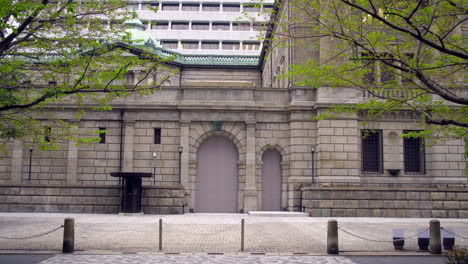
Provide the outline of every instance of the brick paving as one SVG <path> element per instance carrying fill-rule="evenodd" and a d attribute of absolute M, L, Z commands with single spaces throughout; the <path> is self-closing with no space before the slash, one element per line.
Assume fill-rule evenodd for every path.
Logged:
<path fill-rule="evenodd" d="M 63 224 L 64 218 L 71 217 L 75 219 L 75 250 L 80 253 L 101 253 L 110 252 L 130 254 L 135 253 L 159 253 L 159 219 L 163 220 L 163 237 L 162 244 L 164 253 L 187 253 L 192 252 L 215 253 L 236 253 L 240 251 L 241 219 L 245 219 L 245 253 L 300 254 L 324 254 L 326 250 L 326 229 L 328 218 L 298 217 L 254 217 L 243 214 L 205 214 L 128 216 L 89 214 L 53 214 L 31 213 L 0 213 L 0 237 L 20 237 L 33 236 L 56 228 Z M 339 231 L 339 251 L 350 252 L 394 252 L 391 240 L 391 228 L 405 228 L 405 236 L 414 235 L 417 229 L 428 227 L 429 219 L 387 218 L 333 218 L 338 220 L 339 227 L 351 233 L 373 240 L 389 241 L 380 243 L 367 241 Z M 21 250 L 32 251 L 61 251 L 63 231 L 59 230 L 46 235 L 29 239 L 8 239 L 0 238 L 0 252 Z M 441 226 L 453 228 L 457 234 L 468 238 L 468 219 L 440 219 Z M 405 241 L 405 252 L 414 252 L 418 250 L 417 239 L 413 237 Z M 456 238 L 456 244 L 468 246 L 468 240 Z"/>

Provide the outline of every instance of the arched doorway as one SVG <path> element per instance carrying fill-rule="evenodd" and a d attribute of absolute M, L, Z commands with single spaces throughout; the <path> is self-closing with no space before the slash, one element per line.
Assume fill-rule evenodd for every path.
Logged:
<path fill-rule="evenodd" d="M 198 166 L 197 167 L 196 194 L 196 212 L 237 213 L 238 209 L 238 159 L 239 155 L 236 147 L 228 138 L 221 136 L 212 136 L 200 144 L 197 155 Z"/>
<path fill-rule="evenodd" d="M 281 155 L 278 151 L 273 149 L 269 149 L 263 153 L 262 160 L 262 211 L 281 211 Z"/>

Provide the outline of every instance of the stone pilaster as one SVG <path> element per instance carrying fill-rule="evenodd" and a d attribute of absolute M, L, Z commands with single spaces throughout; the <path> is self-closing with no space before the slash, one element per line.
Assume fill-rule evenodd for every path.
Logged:
<path fill-rule="evenodd" d="M 256 137 L 256 123 L 247 123 L 246 150 L 246 187 L 244 191 L 244 212 L 252 211 L 253 210 L 257 210 L 258 204 L 257 200 L 256 177 L 256 155 L 255 151 Z"/>
<path fill-rule="evenodd" d="M 190 154 L 189 149 L 190 143 L 189 145 L 190 122 L 180 122 L 180 145 L 183 149 L 181 156 L 181 170 L 180 174 L 181 178 L 181 183 L 184 187 L 185 192 L 184 205 L 184 213 L 188 212 L 189 208 L 188 204 L 190 199 L 189 184 L 189 158 Z"/>
<path fill-rule="evenodd" d="M 130 172 L 133 170 L 133 165 L 134 137 L 134 122 L 130 121 L 125 121 L 124 152 L 124 157 L 123 171 Z"/>
<path fill-rule="evenodd" d="M 68 144 L 67 168 L 66 183 L 69 184 L 76 184 L 77 180 L 77 176 L 78 156 L 78 148 L 75 141 L 71 140 Z"/>
<path fill-rule="evenodd" d="M 11 162 L 12 162 L 11 167 L 11 178 L 10 178 L 12 183 L 21 183 L 23 156 L 23 147 L 24 147 L 21 141 L 15 140 L 13 143 L 12 157 Z"/>

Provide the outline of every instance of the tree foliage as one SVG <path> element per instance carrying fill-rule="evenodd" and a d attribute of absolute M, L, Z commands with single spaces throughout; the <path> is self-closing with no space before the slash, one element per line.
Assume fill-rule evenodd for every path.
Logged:
<path fill-rule="evenodd" d="M 298 80 L 296 84 L 314 87 L 346 87 L 362 90 L 362 102 L 351 106 L 336 106 L 332 111 L 349 111 L 366 113 L 369 120 L 376 120 L 391 111 L 409 110 L 419 113 L 427 135 L 437 132 L 457 138 L 468 136 L 468 90 L 466 86 L 468 17 L 468 2 L 461 0 L 341 0 L 321 1 L 317 0 L 290 0 L 282 3 L 280 11 L 276 17 L 273 39 L 292 38 L 295 45 L 314 46 L 320 47 L 320 59 L 312 59 L 302 65 L 293 65 L 287 77 Z M 286 9 L 294 15 L 285 20 Z M 333 47 L 325 53 L 324 43 Z"/>
<path fill-rule="evenodd" d="M 137 56 L 130 56 L 128 41 L 130 37 L 122 28 L 122 22 L 136 16 L 126 10 L 126 0 L 87 1 L 66 0 L 52 1 L 47 0 L 23 1 L 0 0 L 0 138 L 7 139 L 14 138 L 19 139 L 28 138 L 28 142 L 41 144 L 42 147 L 53 146 L 58 140 L 74 136 L 76 131 L 65 121 L 56 116 L 56 110 L 66 105 L 75 107 L 77 115 L 82 114 L 84 109 L 90 105 L 101 110 L 110 109 L 109 103 L 116 98 L 130 94 L 151 92 L 160 86 L 160 81 L 149 77 L 163 66 L 162 61 L 141 49 Z M 142 69 L 134 82 L 127 84 L 122 81 L 130 70 L 135 68 Z M 49 126 L 54 128 L 49 136 L 44 134 Z"/>

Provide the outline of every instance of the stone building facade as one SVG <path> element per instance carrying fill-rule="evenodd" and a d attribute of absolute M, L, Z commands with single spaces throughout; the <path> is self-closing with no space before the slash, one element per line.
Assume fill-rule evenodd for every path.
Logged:
<path fill-rule="evenodd" d="M 9 154 L 3 154 L 0 164 L 0 211 L 97 212 L 118 213 L 118 180 L 109 174 L 116 171 L 155 172 L 155 178 L 144 179 L 143 210 L 148 213 L 226 212 L 231 213 L 265 210 L 305 211 L 314 216 L 390 216 L 413 217 L 468 217 L 468 196 L 466 171 L 465 141 L 450 139 L 429 145 L 420 140 L 408 141 L 399 136 L 406 131 L 420 129 L 417 125 L 419 118 L 410 112 L 390 114 L 378 122 L 361 123 L 366 117 L 355 115 L 339 115 L 333 119 L 312 119 L 334 105 L 356 102 L 365 96 L 360 91 L 327 87 L 315 88 L 295 86 L 291 80 L 276 78 L 293 64 L 326 50 L 327 43 L 324 47 L 314 51 L 287 47 L 265 50 L 259 66 L 242 64 L 251 58 L 213 56 L 216 60 L 226 62 L 217 65 L 197 64 L 194 57 L 190 57 L 190 64 L 179 60 L 170 66 L 176 70 L 161 91 L 141 97 L 136 95 L 115 100 L 111 111 L 101 112 L 90 110 L 80 119 L 76 121 L 73 107 L 63 106 L 55 115 L 75 123 L 84 137 L 98 130 L 104 131 L 100 143 L 78 146 L 73 142 L 61 142 L 56 150 L 47 151 L 29 150 L 23 142 L 8 142 Z M 44 126 L 53 126 L 48 120 L 44 120 Z"/>

